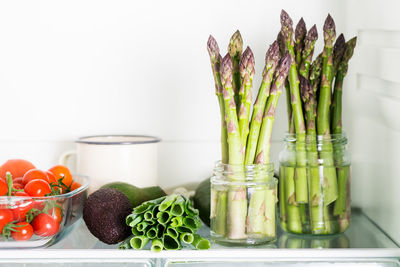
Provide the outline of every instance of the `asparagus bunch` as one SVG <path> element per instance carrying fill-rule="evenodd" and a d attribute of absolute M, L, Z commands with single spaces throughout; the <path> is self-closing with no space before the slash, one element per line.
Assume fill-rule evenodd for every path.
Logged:
<path fill-rule="evenodd" d="M 246 182 L 246 166 L 256 164 L 260 166 L 269 163 L 269 155 L 272 129 L 276 107 L 286 79 L 292 59 L 289 53 L 281 56 L 279 50 L 278 42 L 276 41 L 270 46 L 266 54 L 265 63 L 262 79 L 252 113 L 250 118 L 252 98 L 251 94 L 255 69 L 254 55 L 248 46 L 242 54 L 243 42 L 239 31 L 236 31 L 230 40 L 228 48 L 229 53 L 221 60 L 217 43 L 211 35 L 207 44 L 216 86 L 216 94 L 220 103 L 221 123 L 222 163 L 229 164 L 229 179 L 233 182 Z M 270 186 L 265 176 L 259 175 L 253 179 L 263 184 L 250 189 L 242 185 L 231 185 L 228 190 L 212 191 L 211 219 L 213 232 L 229 239 L 244 239 L 250 236 L 260 236 L 275 237 L 275 205 L 276 201 L 275 192 Z"/>
<path fill-rule="evenodd" d="M 315 43 L 318 37 L 317 29 L 315 24 L 305 35 L 306 29 L 305 21 L 301 19 L 296 27 L 295 37 L 292 37 L 292 20 L 286 12 L 282 9 L 280 38 L 286 46 L 281 51 L 288 50 L 293 60 L 288 81 L 287 95 L 289 128 L 289 133 L 296 133 L 296 144 L 294 148 L 296 152 L 295 162 L 287 162 L 291 166 L 281 167 L 280 194 L 284 203 L 280 203 L 281 219 L 290 232 L 300 233 L 328 234 L 337 231 L 337 223 L 332 222 L 338 220 L 342 231 L 348 226 L 348 180 L 349 170 L 341 161 L 343 149 L 331 143 L 331 133 L 338 134 L 342 133 L 342 94 L 343 80 L 346 74 L 349 60 L 352 56 L 356 42 L 356 37 L 346 43 L 343 34 L 339 35 L 335 43 L 336 34 L 335 23 L 329 14 L 323 27 L 324 47 L 323 52 L 312 61 Z M 318 168 L 319 161 L 324 163 L 323 174 Z M 335 83 L 333 93 L 331 87 L 334 79 Z M 318 134 L 322 140 L 316 139 Z M 334 99 L 331 104 L 332 94 Z M 317 141 L 321 143 L 317 147 Z"/>
<path fill-rule="evenodd" d="M 197 249 L 206 249 L 210 248 L 210 242 L 196 233 L 202 224 L 198 214 L 198 210 L 194 209 L 189 199 L 180 195 L 170 195 L 168 196 L 145 202 L 134 209 L 132 213 L 126 219 L 126 224 L 132 228 L 132 235 L 119 245 L 119 249 L 143 249 L 151 240 L 151 251 L 155 252 L 159 252 L 164 249 L 169 250 L 181 249 L 183 244 L 190 244 Z"/>

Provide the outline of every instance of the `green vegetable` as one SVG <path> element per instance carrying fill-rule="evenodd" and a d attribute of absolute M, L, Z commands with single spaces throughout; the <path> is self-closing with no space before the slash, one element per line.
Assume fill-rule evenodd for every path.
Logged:
<path fill-rule="evenodd" d="M 150 239 L 145 236 L 135 236 L 130 240 L 130 244 L 133 249 L 140 249 L 144 248 L 149 241 L 149 240 Z"/>
<path fill-rule="evenodd" d="M 199 215 L 203 222 L 208 226 L 210 226 L 210 214 L 211 186 L 210 178 L 208 178 L 199 184 L 195 191 L 195 194 L 193 198 L 194 203 L 194 207 L 199 210 Z"/>
<path fill-rule="evenodd" d="M 146 201 L 159 198 L 163 196 L 166 196 L 165 192 L 158 186 L 148 187 L 144 188 L 140 188 L 130 184 L 122 182 L 113 182 L 104 185 L 100 188 L 112 188 L 116 189 L 124 194 L 128 198 L 131 203 L 132 207 L 135 207 L 141 204 Z"/>
<path fill-rule="evenodd" d="M 153 252 L 161 252 L 164 247 L 163 243 L 162 241 L 158 239 L 155 239 L 153 240 L 152 241 L 151 251 Z"/>
<path fill-rule="evenodd" d="M 174 250 L 183 248 L 181 242 L 191 244 L 195 239 L 194 234 L 198 231 L 202 224 L 197 211 L 192 205 L 191 201 L 186 197 L 178 195 L 171 195 L 142 203 L 141 205 L 133 209 L 132 213 L 126 217 L 126 224 L 131 227 L 133 235 L 129 240 L 125 240 L 119 247 L 121 249 L 127 249 L 132 248 L 137 249 L 141 249 L 150 241 L 152 241 L 151 251 L 158 252 L 163 249 Z M 193 247 L 203 249 L 207 247 L 208 240 L 203 238 L 197 237 L 197 242 Z"/>

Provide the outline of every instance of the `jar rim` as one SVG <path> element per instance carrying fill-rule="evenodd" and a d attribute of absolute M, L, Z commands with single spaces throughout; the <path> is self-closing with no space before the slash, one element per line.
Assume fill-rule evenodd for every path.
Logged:
<path fill-rule="evenodd" d="M 347 144 L 347 137 L 345 132 L 343 132 L 339 134 L 335 134 L 315 135 L 305 135 L 305 143 L 312 141 L 323 142 L 333 142 L 338 143 Z M 283 140 L 286 142 L 293 143 L 297 141 L 298 134 L 290 133 L 286 132 Z"/>
<path fill-rule="evenodd" d="M 239 168 L 245 168 L 245 172 L 247 172 L 258 171 L 263 170 L 269 173 L 269 172 L 273 172 L 275 171 L 274 167 L 274 163 L 272 162 L 267 163 L 263 164 L 251 164 L 247 165 L 243 164 L 232 164 L 222 163 L 221 159 L 220 161 L 216 161 L 215 164 L 214 169 L 219 168 L 225 169 L 232 168 L 234 169 Z"/>

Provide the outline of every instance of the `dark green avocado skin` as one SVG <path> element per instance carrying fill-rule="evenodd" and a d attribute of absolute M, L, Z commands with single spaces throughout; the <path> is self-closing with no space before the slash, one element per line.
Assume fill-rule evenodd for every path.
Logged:
<path fill-rule="evenodd" d="M 96 191 L 89 196 L 84 206 L 83 213 L 83 218 L 90 232 L 101 241 L 107 244 L 116 244 L 122 241 L 131 235 L 129 226 L 126 225 L 126 217 L 131 213 L 133 208 L 128 198 L 124 194 L 117 190 L 112 188 L 104 188 Z"/>

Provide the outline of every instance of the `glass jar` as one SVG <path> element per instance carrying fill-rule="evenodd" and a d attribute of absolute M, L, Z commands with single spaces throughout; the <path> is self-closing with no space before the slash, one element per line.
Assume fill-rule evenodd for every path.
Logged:
<path fill-rule="evenodd" d="M 210 220 L 211 236 L 214 241 L 225 244 L 261 244 L 276 240 L 276 219 L 277 187 L 277 179 L 273 177 L 274 173 L 273 164 L 259 165 L 230 165 L 217 162 L 214 169 L 214 174 L 211 180 L 211 201 Z"/>
<path fill-rule="evenodd" d="M 280 167 L 279 194 L 280 226 L 284 231 L 297 234 L 325 235 L 341 233 L 345 231 L 350 224 L 350 156 L 347 150 L 347 139 L 345 134 L 320 135 L 316 136 L 307 135 L 300 138 L 293 134 L 286 134 L 284 141 L 285 147 L 279 156 Z"/>

